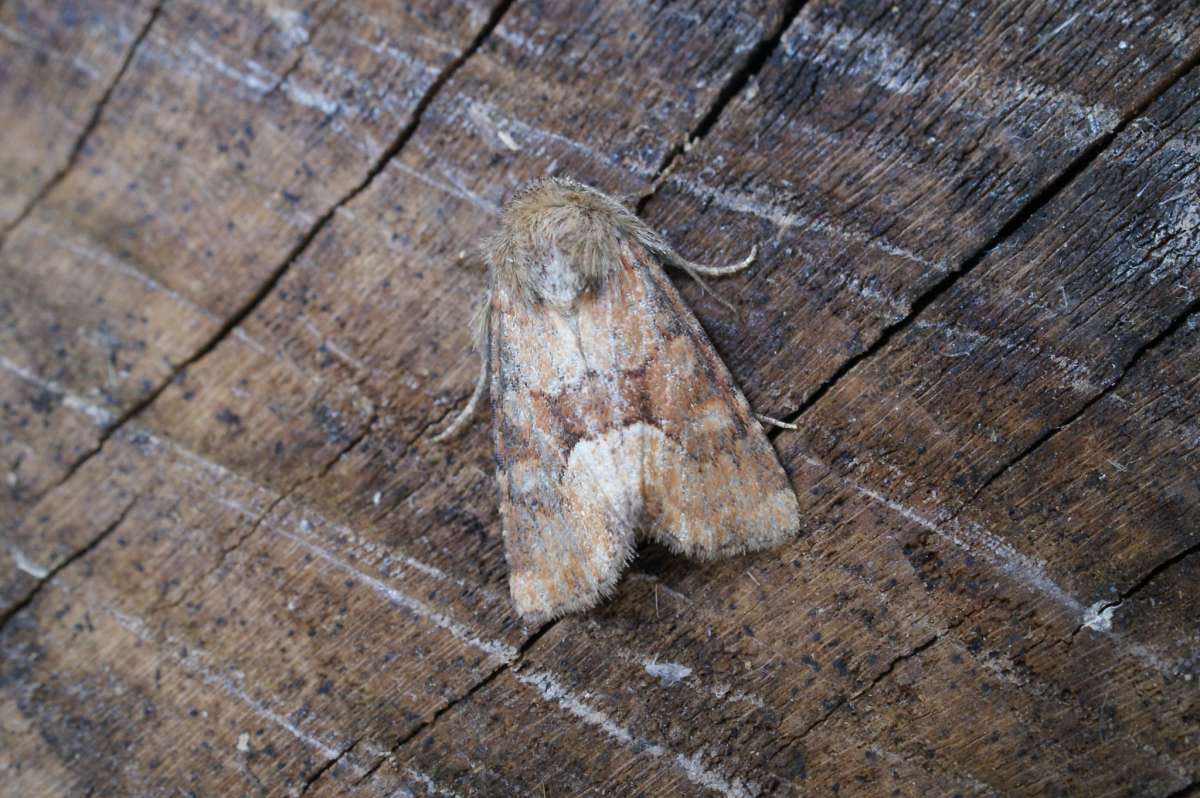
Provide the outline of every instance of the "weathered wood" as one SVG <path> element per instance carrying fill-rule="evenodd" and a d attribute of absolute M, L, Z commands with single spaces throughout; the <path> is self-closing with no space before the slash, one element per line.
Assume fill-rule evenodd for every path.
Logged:
<path fill-rule="evenodd" d="M 10 299 L 0 339 L 10 369 L 27 374 L 109 427 L 150 399 L 182 366 L 214 344 L 337 203 L 360 188 L 411 124 L 422 97 L 486 24 L 490 6 L 411 6 L 408 12 L 373 6 L 340 9 L 325 2 L 312 9 L 264 6 L 249 14 L 238 6 L 168 4 L 129 61 L 77 163 L 9 236 L 2 253 L 3 295 Z M 58 435 L 58 425 L 34 425 L 22 433 L 18 453 L 31 452 L 14 471 L 22 499 L 36 499 L 72 470 L 81 458 L 44 462 L 48 452 L 95 448 Z"/>
<path fill-rule="evenodd" d="M 0 178 L 20 195 L 0 250 L 0 453 L 8 472 L 0 579 L 0 745 L 4 794 L 579 794 L 597 788 L 639 794 L 1173 794 L 1199 780 L 1197 523 L 1200 519 L 1195 132 L 1200 16 L 1191 4 L 998 2 L 976 7 L 855 2 L 654 4 L 317 2 L 305 5 L 168 3 L 94 9 L 91 28 L 115 33 L 94 80 L 68 94 L 0 77 L 0 119 L 36 107 L 47 135 L 22 132 Z M 536 629 L 520 626 L 509 607 L 485 420 L 448 448 L 428 441 L 471 390 L 465 319 L 484 282 L 473 248 L 515 186 L 546 173 L 567 173 L 643 200 L 645 215 L 693 258 L 724 262 L 758 241 L 760 265 L 719 289 L 743 311 L 736 319 L 690 284 L 682 286 L 759 410 L 796 417 L 800 429 L 775 439 L 806 509 L 805 536 L 776 551 L 700 566 L 647 547 L 610 604 Z M 1 9 L 20 75 L 33 74 L 25 42 L 70 41 L 69 15 L 12 2 Z"/>
<path fill-rule="evenodd" d="M 9 231 L 70 166 L 94 121 L 94 115 L 151 16 L 151 2 L 101 2 L 53 5 L 14 0 L 0 9 L 0 113 L 5 121 L 4 146 L 0 151 L 0 231 Z"/>
<path fill-rule="evenodd" d="M 704 141 L 685 156 L 648 207 L 648 218 L 692 254 L 719 251 L 731 237 L 762 241 L 761 268 L 724 286 L 744 307 L 745 320 L 734 319 L 691 289 L 710 331 L 752 401 L 780 416 L 801 407 L 853 357 L 868 351 L 885 329 L 910 316 L 916 302 L 972 263 L 982 249 L 1120 124 L 1129 120 L 1200 53 L 1200 12 L 1193 6 L 1110 3 L 1012 2 L 971 9 L 932 3 L 908 7 L 882 1 L 807 5 L 748 90 L 736 98 Z"/>
<path fill-rule="evenodd" d="M 1192 146 L 1200 129 L 1200 110 L 1194 103 L 1200 80 L 1185 77 L 1120 136 L 1090 166 L 967 275 L 956 282 L 871 359 L 848 373 L 805 417 L 804 448 L 829 462 L 854 457 L 854 476 L 925 512 L 949 514 L 987 487 L 1022 451 L 1118 384 L 1127 369 L 1169 326 L 1191 313 L 1200 290 L 1200 271 L 1191 256 L 1198 238 L 1193 214 L 1197 166 Z"/>
<path fill-rule="evenodd" d="M 1186 771 L 1198 697 L 1191 681 L 1197 627 L 1190 597 L 1173 603 L 1161 623 L 1109 633 L 1109 612 L 1146 572 L 1200 544 L 1193 403 L 1189 396 L 1196 355 L 1171 328 L 1195 323 L 1200 276 L 1195 260 L 1194 190 L 1197 80 L 1190 75 L 1177 83 L 1058 195 L 867 362 L 852 370 L 802 418 L 802 432 L 778 439 L 785 451 L 828 464 L 855 489 L 886 497 L 906 514 L 931 520 L 943 540 L 908 544 L 941 607 L 984 608 L 996 598 L 978 587 L 997 568 L 1026 592 L 1032 613 L 1019 624 L 992 619 L 985 651 L 1003 651 L 1034 678 L 1067 695 L 1116 733 L 1137 732 L 1175 769 Z M 815 520 L 843 498 L 823 474 L 806 492 Z M 952 569 L 941 561 L 952 542 L 981 550 L 980 563 Z M 942 591 L 980 594 L 972 602 L 941 596 Z M 1120 675 L 1095 679 L 1100 662 Z M 1137 436 L 1136 444 L 1117 437 L 1122 429 Z"/>

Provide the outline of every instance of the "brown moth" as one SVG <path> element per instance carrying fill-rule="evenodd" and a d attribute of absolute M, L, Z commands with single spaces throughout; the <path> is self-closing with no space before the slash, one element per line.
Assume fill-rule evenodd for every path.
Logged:
<path fill-rule="evenodd" d="M 630 559 L 639 535 L 693 558 L 708 559 L 774 546 L 797 533 L 798 501 L 772 447 L 736 384 L 660 266 L 680 267 L 696 278 L 733 273 L 748 266 L 754 255 L 730 267 L 706 267 L 685 260 L 623 205 L 595 189 L 567 179 L 546 179 L 524 190 L 506 207 L 498 234 L 486 244 L 490 291 L 476 318 L 475 341 L 483 362 L 476 389 L 463 413 L 439 438 L 453 434 L 471 415 L 490 378 L 501 514 L 513 603 L 523 618 L 542 619 L 592 607 L 611 592 Z"/>

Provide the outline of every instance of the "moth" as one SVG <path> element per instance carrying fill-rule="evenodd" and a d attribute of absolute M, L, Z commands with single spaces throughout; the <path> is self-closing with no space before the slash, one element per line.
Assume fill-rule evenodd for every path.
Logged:
<path fill-rule="evenodd" d="M 684 259 L 631 211 L 602 192 L 566 178 L 540 180 L 514 197 L 504 211 L 498 233 L 483 246 L 489 269 L 489 291 L 475 316 L 473 337 L 482 361 L 480 375 L 468 405 L 439 439 L 453 435 L 471 416 L 489 383 L 503 532 L 514 608 L 527 620 L 540 620 L 591 607 L 612 593 L 640 538 L 654 540 L 690 558 L 709 559 L 775 546 L 797 533 L 799 525 L 798 501 L 775 452 L 747 402 L 662 267 L 679 267 L 697 279 L 734 273 L 748 266 L 756 254 L 732 266 L 708 267 Z"/>

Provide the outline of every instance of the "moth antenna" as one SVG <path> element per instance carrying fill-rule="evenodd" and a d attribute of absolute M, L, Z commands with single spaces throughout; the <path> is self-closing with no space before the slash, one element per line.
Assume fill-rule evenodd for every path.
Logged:
<path fill-rule="evenodd" d="M 758 413 L 753 414 L 762 424 L 776 427 L 781 429 L 792 430 L 798 430 L 797 425 Z"/>
<path fill-rule="evenodd" d="M 757 245 L 753 246 L 748 256 L 740 261 L 724 266 L 708 266 L 691 261 L 685 258 L 664 242 L 653 241 L 651 246 L 663 260 L 665 264 L 683 270 L 707 293 L 732 313 L 737 314 L 736 308 L 711 288 L 702 277 L 722 277 L 735 274 L 748 268 L 757 257 Z"/>
<path fill-rule="evenodd" d="M 488 359 L 485 353 L 480 353 L 480 371 L 471 396 L 467 404 L 446 429 L 432 438 L 433 442 L 441 443 L 453 437 L 464 427 L 474 414 L 481 399 L 488 385 L 489 378 L 488 369 Z"/>
<path fill-rule="evenodd" d="M 744 270 L 752 264 L 757 255 L 757 245 L 755 243 L 747 257 L 737 262 L 724 266 L 708 266 L 684 260 L 677 253 L 673 253 L 678 260 L 681 267 L 708 277 L 721 277 L 735 274 Z"/>

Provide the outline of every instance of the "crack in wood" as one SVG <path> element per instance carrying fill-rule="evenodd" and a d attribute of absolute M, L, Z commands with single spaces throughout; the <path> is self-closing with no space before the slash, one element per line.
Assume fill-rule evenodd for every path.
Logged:
<path fill-rule="evenodd" d="M 101 451 L 111 436 L 153 403 L 171 383 L 211 352 L 271 294 L 290 268 L 337 212 L 365 190 L 413 136 L 427 109 L 444 86 L 478 49 L 496 28 L 514 0 L 505 0 L 495 7 L 488 19 L 467 48 L 444 68 L 414 108 L 412 118 L 369 170 L 364 179 L 317 219 L 250 299 L 227 319 L 207 342 L 182 361 L 152 391 L 104 427 L 95 445 L 85 452 L 69 467 L 61 478 L 38 495 L 34 501 L 40 500 L 69 481 L 84 464 Z M 779 45 L 784 34 L 804 6 L 806 0 L 792 0 L 775 31 L 756 46 L 744 66 L 730 78 L 692 132 L 664 158 L 653 188 L 638 203 L 639 212 L 649 202 L 677 156 L 683 152 L 686 143 L 703 137 L 713 127 L 725 108 L 762 68 Z M 139 44 L 161 6 L 161 2 L 138 38 Z"/>
<path fill-rule="evenodd" d="M 1119 597 L 1111 601 L 1103 603 L 1096 607 L 1093 612 L 1097 618 L 1104 617 L 1106 613 L 1111 617 L 1111 611 L 1114 611 L 1136 595 L 1161 575 L 1177 564 L 1193 555 L 1200 553 L 1200 541 L 1179 551 L 1156 564 L 1140 577 L 1128 588 L 1120 592 Z M 1086 621 L 1077 625 L 1069 638 L 1073 640 L 1084 627 L 1088 625 Z"/>
<path fill-rule="evenodd" d="M 339 210 L 365 191 L 413 136 L 430 104 L 450 79 L 477 50 L 496 27 L 514 0 L 505 0 L 497 5 L 482 28 L 464 51 L 444 68 L 415 106 L 410 121 L 376 160 L 362 180 L 320 216 L 292 248 L 254 294 L 223 323 L 210 339 L 182 361 L 151 391 L 104 428 L 96 444 L 77 459 L 60 479 L 34 499 L 39 500 L 69 481 L 78 470 L 101 450 L 114 433 L 152 404 L 170 384 L 214 350 L 271 294 L 296 260 L 301 256 Z"/>
<path fill-rule="evenodd" d="M 1196 543 L 1163 560 L 1148 571 L 1130 587 L 1122 592 L 1122 601 L 1132 598 L 1165 572 L 1180 562 L 1200 552 L 1200 543 Z"/>
<path fill-rule="evenodd" d="M 165 0 L 159 0 L 151 10 L 148 18 L 134 38 L 112 80 L 102 94 L 71 149 L 64 164 L 30 200 L 5 229 L 0 232 L 0 251 L 4 246 L 8 237 L 56 187 L 60 184 L 75 166 L 89 138 L 97 126 L 101 117 L 117 86 L 124 77 L 136 54 L 162 10 Z"/>
<path fill-rule="evenodd" d="M 785 736 L 781 745 L 774 748 L 770 756 L 774 758 L 789 750 L 802 741 L 814 730 L 825 723 L 843 707 L 874 689 L 880 683 L 893 673 L 897 666 L 904 662 L 919 656 L 939 642 L 942 638 L 964 622 L 967 616 L 965 616 L 918 644 L 908 651 L 897 656 L 866 685 L 848 696 L 844 694 L 839 696 L 829 708 L 798 732 Z"/>
<path fill-rule="evenodd" d="M 263 100 L 280 90 L 296 71 L 302 62 L 309 48 L 315 40 L 318 33 L 331 17 L 340 4 L 340 0 L 332 0 L 324 13 L 317 19 L 309 30 L 306 39 L 297 50 L 295 57 L 280 75 L 273 85 L 264 93 Z"/>
<path fill-rule="evenodd" d="M 1155 101 L 1200 64 L 1200 49 L 1157 84 L 1112 130 L 1098 138 L 1066 166 L 1064 170 L 1021 206 L 988 241 L 968 256 L 955 268 L 948 269 L 936 282 L 913 301 L 907 314 L 884 327 L 874 341 L 857 354 L 850 357 L 801 402 L 797 409 L 780 420 L 794 424 L 824 397 L 845 377 L 859 365 L 878 353 L 907 328 L 931 305 L 982 263 L 989 254 L 1001 246 L 1088 169 L 1132 123 L 1138 120 Z M 1185 313 L 1167 329 L 1172 330 L 1189 314 L 1200 308 L 1200 302 L 1193 302 Z M 767 436 L 773 440 L 782 434 L 782 430 L 774 430 Z M 1155 337 L 1145 348 L 1157 343 L 1160 337 Z"/>
<path fill-rule="evenodd" d="M 1053 439 L 1056 435 L 1069 427 L 1100 401 L 1114 393 L 1133 369 L 1138 365 L 1142 358 L 1183 327 L 1188 321 L 1200 312 L 1200 298 L 1192 302 L 1179 314 L 1158 334 L 1138 348 L 1123 367 L 1120 373 L 1108 386 L 1103 388 L 1063 421 L 1048 428 L 1029 444 L 1002 464 L 962 503 L 962 507 L 969 506 L 994 483 L 1002 476 L 1025 460 L 1036 451 Z"/>
<path fill-rule="evenodd" d="M 1194 780 L 1184 786 L 1165 795 L 1164 798 L 1195 798 L 1200 795 L 1200 780 Z"/>
<path fill-rule="evenodd" d="M 365 735 L 356 738 L 348 745 L 333 757 L 316 769 L 313 773 L 306 777 L 303 785 L 297 794 L 297 798 L 302 798 L 315 783 L 327 772 L 336 766 L 344 758 L 364 739 Z"/>
<path fill-rule="evenodd" d="M 151 392 L 105 427 L 95 446 L 76 460 L 61 478 L 38 496 L 39 500 L 66 484 L 93 457 L 100 452 L 111 437 L 148 407 L 190 367 L 210 353 L 270 295 L 289 269 L 338 211 L 365 190 L 412 137 L 429 106 L 451 78 L 479 48 L 496 27 L 514 0 L 507 0 L 498 5 L 467 48 L 444 68 L 415 107 L 411 120 L 376 161 L 363 180 L 320 217 L 285 257 L 282 262 L 248 301 L 228 318 L 208 341 L 183 361 Z M 684 151 L 685 143 L 701 139 L 711 130 L 725 109 L 759 72 L 779 46 L 783 36 L 805 4 L 806 0 L 793 0 L 770 35 L 756 44 L 746 62 L 723 86 L 716 99 L 684 141 L 669 152 L 658 172 L 659 177 L 666 176 L 675 158 Z M 274 499 L 249 530 L 231 546 L 223 549 L 219 561 L 207 574 L 220 567 L 229 554 L 251 537 L 275 508 L 305 485 L 326 475 L 340 459 L 366 437 L 378 417 L 373 413 L 364 430 L 317 474 L 306 478 Z M 119 73 L 98 107 L 88 131 L 95 126 L 103 106 L 162 7 L 160 2 L 139 35 Z M 99 543 L 99 537 L 67 561 L 72 561 Z M 284 77 L 296 68 L 302 58 L 302 53 L 293 63 Z M 335 2 L 320 21 L 327 20 L 337 6 Z M 639 208 L 644 207 L 653 195 L 653 191 L 641 200 Z M 78 156 L 83 144 L 82 136 L 71 161 Z"/>
<path fill-rule="evenodd" d="M 134 496 L 118 515 L 116 519 L 103 529 L 85 545 L 65 558 L 61 562 L 49 569 L 45 576 L 39 579 L 30 589 L 24 598 L 14 604 L 0 617 L 0 635 L 1 637 L 9 622 L 34 601 L 48 583 L 64 570 L 75 562 L 83 558 L 93 551 L 122 524 L 138 501 L 138 497 Z"/>
<path fill-rule="evenodd" d="M 909 660 L 920 655 L 941 640 L 943 636 L 955 628 L 959 624 L 952 624 L 942 631 L 915 646 L 909 651 L 894 658 L 885 669 L 875 676 L 869 684 L 851 695 L 847 700 L 852 701 L 864 695 L 893 673 L 896 667 L 901 663 Z"/>
<path fill-rule="evenodd" d="M 372 777 L 385 762 L 394 758 L 400 749 L 420 735 L 433 727 L 439 719 L 455 707 L 471 698 L 486 687 L 505 671 L 514 672 L 518 670 L 526 653 L 561 619 L 555 619 L 545 623 L 531 634 L 517 650 L 517 656 L 510 662 L 500 664 L 456 698 L 434 712 L 429 719 L 421 722 L 410 732 L 399 739 L 393 746 L 388 753 L 381 757 L 360 777 L 351 785 L 357 787 Z"/>
<path fill-rule="evenodd" d="M 744 64 L 730 76 L 718 92 L 713 102 L 683 139 L 669 150 L 656 170 L 650 187 L 638 200 L 635 205 L 636 212 L 640 215 L 657 193 L 672 169 L 677 158 L 694 144 L 702 140 L 710 132 L 726 109 L 760 72 L 780 46 L 783 37 L 805 5 L 808 0 L 789 0 L 781 16 L 778 26 L 767 36 L 754 45 Z"/>
<path fill-rule="evenodd" d="M 721 88 L 713 102 L 701 117 L 696 126 L 686 133 L 681 141 L 670 148 L 655 171 L 650 186 L 635 202 L 635 213 L 642 214 L 672 170 L 675 160 L 693 144 L 703 139 L 716 123 L 726 108 L 760 71 L 778 48 L 784 35 L 808 0 L 790 0 L 781 17 L 780 22 L 770 35 L 756 43 L 743 66 L 734 72 Z M 708 290 L 707 286 L 701 281 L 701 286 Z M 724 301 L 717 297 L 718 302 Z"/>
<path fill-rule="evenodd" d="M 552 627 L 552 623 L 539 630 L 520 647 L 518 659 L 507 665 L 502 663 L 474 683 L 462 694 L 455 698 L 432 714 L 427 721 L 423 722 L 410 734 L 398 742 L 390 754 L 382 757 L 380 751 L 371 749 L 354 755 L 351 760 L 354 764 L 354 773 L 357 774 L 362 766 L 375 757 L 380 756 L 379 760 L 374 763 L 370 772 L 364 779 L 373 773 L 404 746 L 424 733 L 428 733 L 450 709 L 479 694 L 488 685 L 494 683 L 497 677 L 503 673 L 506 667 L 513 671 L 518 666 L 520 658 L 540 636 Z M 770 57 L 770 53 L 774 51 L 775 45 L 766 46 L 766 39 L 755 46 L 755 53 L 751 55 L 750 60 L 726 83 L 722 87 L 715 103 L 713 103 L 705 113 L 696 129 L 701 139 L 713 127 L 724 110 L 753 79 L 761 65 L 751 66 L 758 53 L 762 53 L 763 63 Z M 359 435 L 330 460 L 325 465 L 317 475 L 311 475 L 297 482 L 283 494 L 276 497 L 264 513 L 258 516 L 251 530 L 222 551 L 222 562 L 227 554 L 235 550 L 253 535 L 255 531 L 283 500 L 300 489 L 304 485 L 315 479 L 319 479 L 331 472 L 333 468 L 369 435 L 373 434 L 372 426 L 375 422 L 375 415 L 373 414 Z M 903 661 L 919 656 L 922 652 L 935 645 L 937 641 L 948 630 L 943 630 L 932 639 L 924 641 L 906 653 L 901 653 L 891 661 L 883 671 L 879 672 L 871 682 L 849 697 L 842 696 L 837 704 L 815 723 L 809 726 L 804 732 L 805 735 L 817 725 L 823 723 L 843 705 L 862 695 L 890 677 Z M 302 794 L 313 784 L 320 780 L 324 774 L 337 766 L 339 762 L 343 762 L 349 754 L 366 736 L 357 737 L 349 746 L 340 750 L 328 750 L 323 752 L 327 761 L 321 765 L 305 779 Z M 1130 590 L 1136 592 L 1173 563 L 1159 563 L 1152 571 L 1136 583 Z M 664 175 L 670 172 L 675 160 L 684 150 L 683 144 L 665 156 L 660 173 Z M 1177 790 L 1173 795 L 1189 794 L 1190 788 L 1195 787 L 1194 783 L 1181 791 Z M 298 252 L 285 261 L 284 268 L 300 254 Z M 429 428 L 429 424 L 419 430 L 418 437 L 421 437 Z M 739 74 L 746 74 L 739 87 L 733 87 L 739 81 Z M 1180 560 L 1189 553 L 1194 553 L 1194 548 L 1178 556 Z M 176 374 L 182 373 L 187 366 L 187 363 L 176 370 Z M 791 4 L 798 10 L 803 2 Z M 787 29 L 788 23 L 779 26 L 781 31 Z M 458 718 L 452 718 L 445 723 L 452 724 Z M 337 774 L 332 775 L 331 779 L 337 779 L 342 771 Z M 348 197 L 337 205 L 342 205 L 350 199 Z M 1126 367 L 1126 371 L 1133 366 L 1132 362 Z M 236 333 L 237 329 L 236 325 L 230 328 Z M 427 479 L 420 482 L 421 486 L 427 483 Z M 914 308 L 911 315 L 915 315 L 918 311 Z M 103 534 L 109 534 L 112 530 L 106 530 Z M 122 425 L 128 418 L 117 423 Z M 780 39 L 776 36 L 776 46 Z M 1118 380 L 1124 377 L 1123 371 Z M 1092 400 L 1097 401 L 1101 397 L 1097 397 Z M 274 289 L 267 287 L 267 292 Z M 1133 357 L 1140 357 L 1140 352 Z M 147 404 L 155 398 L 151 397 Z M 489 696 L 481 696 L 481 700 Z M 1018 209 L 1018 216 L 1022 211 Z M 265 297 L 265 292 L 260 298 Z M 1174 562 L 1179 561 L 1172 558 Z M 1182 779 L 1186 781 L 1186 776 Z"/>
<path fill-rule="evenodd" d="M 197 586 L 222 567 L 230 555 L 252 537 L 277 507 L 311 483 L 323 479 L 345 455 L 359 445 L 367 436 L 379 416 L 373 411 L 362 431 L 351 440 L 316 473 L 305 477 L 278 494 L 255 520 L 247 531 L 241 535 L 230 545 L 223 547 L 216 563 L 191 583 Z M 176 600 L 165 604 L 157 603 L 151 606 L 148 615 L 177 606 L 189 596 L 185 590 Z M 198 598 L 203 601 L 204 593 Z"/>

